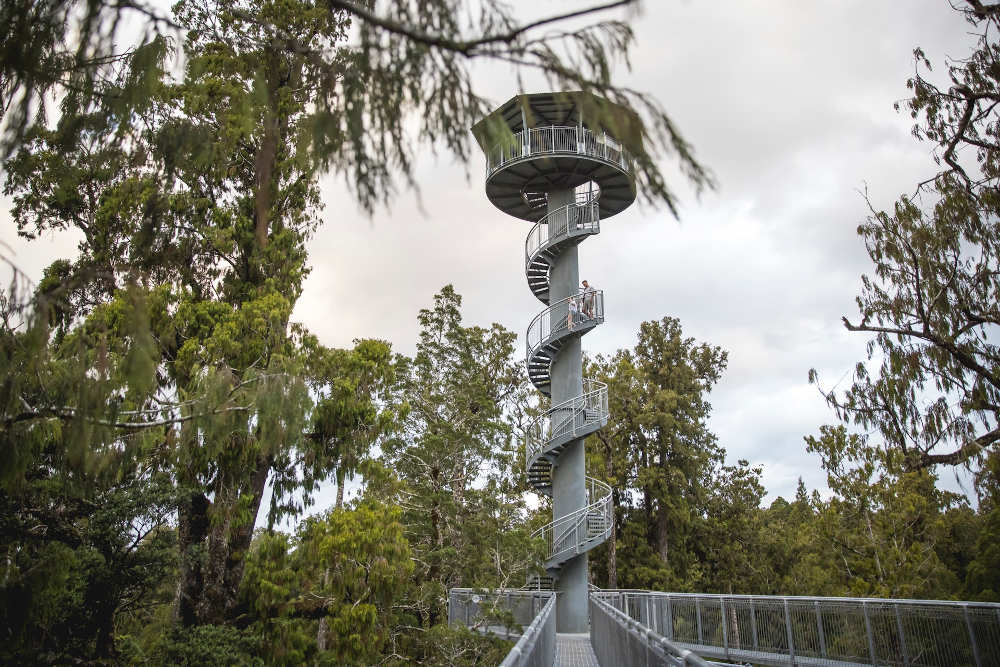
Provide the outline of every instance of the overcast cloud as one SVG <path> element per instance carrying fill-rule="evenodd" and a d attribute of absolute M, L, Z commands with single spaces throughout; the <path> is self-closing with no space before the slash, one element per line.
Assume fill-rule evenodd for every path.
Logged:
<path fill-rule="evenodd" d="M 922 46 L 940 74 L 943 55 L 966 55 L 973 40 L 964 21 L 944 0 L 700 2 L 649 0 L 637 21 L 632 73 L 621 71 L 621 82 L 656 95 L 720 186 L 698 199 L 678 176 L 674 188 L 682 197 L 679 223 L 667 211 L 635 206 L 602 225 L 602 233 L 580 246 L 581 275 L 605 292 L 607 322 L 583 339 L 587 354 L 607 354 L 633 345 L 640 322 L 669 315 L 679 317 L 687 334 L 729 350 L 729 369 L 711 396 L 714 409 L 710 424 L 732 461 L 743 457 L 763 466 L 768 499 L 793 494 L 799 475 L 811 489 L 826 487 L 817 458 L 806 454 L 802 438 L 835 419 L 807 378 L 808 368 L 817 367 L 826 387 L 838 382 L 863 356 L 866 339 L 844 332 L 839 317 L 856 313 L 854 298 L 869 261 L 855 230 L 868 211 L 860 192 L 866 185 L 876 206 L 885 207 L 934 171 L 928 146 L 911 138 L 909 115 L 894 112 L 892 103 L 906 98 L 914 47 Z M 413 354 L 418 330 L 416 314 L 444 284 L 452 283 L 463 297 L 466 323 L 486 325 L 495 321 L 520 334 L 541 306 L 528 291 L 523 272 L 523 241 L 531 225 L 502 214 L 487 201 L 483 188 L 484 159 L 477 154 L 467 168 L 444 156 L 419 160 L 417 173 L 424 213 L 410 192 L 399 196 L 391 209 L 365 218 L 337 179 L 324 179 L 325 223 L 309 244 L 312 271 L 294 315 L 330 346 L 348 346 L 356 337 L 386 338 L 398 352 Z M 66 236 L 16 246 L 18 262 L 36 277 L 50 260 L 73 253 L 74 241 Z M 513 72 L 494 66 L 482 68 L 481 91 L 499 104 L 517 92 Z M 526 11 L 555 12 L 569 3 L 517 1 Z M 15 236 L 4 205 L 8 241 Z M 327 505 L 333 489 L 325 489 L 319 507 Z"/>

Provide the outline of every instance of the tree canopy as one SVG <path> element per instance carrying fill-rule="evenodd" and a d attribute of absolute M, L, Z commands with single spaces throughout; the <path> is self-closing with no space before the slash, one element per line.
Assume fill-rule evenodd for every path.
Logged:
<path fill-rule="evenodd" d="M 900 450 L 909 468 L 924 468 L 938 464 L 979 466 L 1000 440 L 1000 350 L 995 339 L 1000 320 L 1000 175 L 997 104 L 1000 100 L 1000 70 L 996 65 L 1000 50 L 996 37 L 1000 19 L 997 8 L 971 0 L 963 13 L 980 37 L 971 55 L 945 63 L 949 86 L 939 87 L 930 75 L 931 64 L 919 48 L 915 50 L 916 75 L 907 82 L 914 95 L 904 104 L 914 119 L 913 135 L 934 145 L 939 172 L 897 201 L 892 211 L 875 211 L 858 229 L 874 265 L 874 275 L 865 275 L 858 301 L 860 319 L 843 318 L 847 330 L 875 334 L 868 344 L 868 363 L 858 363 L 853 384 L 844 394 L 828 393 L 828 399 L 840 417 L 880 433 L 886 446 Z"/>

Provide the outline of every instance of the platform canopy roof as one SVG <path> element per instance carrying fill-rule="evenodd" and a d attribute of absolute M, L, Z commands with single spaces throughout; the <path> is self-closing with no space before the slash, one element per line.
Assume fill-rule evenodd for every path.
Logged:
<path fill-rule="evenodd" d="M 472 132 L 483 151 L 487 151 L 502 138 L 505 126 L 511 132 L 516 133 L 524 129 L 525 124 L 530 127 L 582 125 L 592 131 L 605 132 L 625 144 L 633 151 L 642 144 L 642 123 L 638 115 L 626 107 L 591 93 L 578 91 L 525 94 L 514 96 L 472 127 Z"/>

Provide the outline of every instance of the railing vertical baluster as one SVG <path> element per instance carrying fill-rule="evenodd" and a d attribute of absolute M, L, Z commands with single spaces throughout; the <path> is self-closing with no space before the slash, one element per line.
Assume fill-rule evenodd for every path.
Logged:
<path fill-rule="evenodd" d="M 874 640 L 867 602 L 863 600 L 862 606 L 866 630 L 869 647 L 869 649 L 871 664 L 876 665 L 876 654 Z"/>
<path fill-rule="evenodd" d="M 814 601 L 817 625 L 818 634 L 820 645 L 821 657 L 826 657 L 827 653 L 824 630 L 822 619 L 822 612 L 818 601 Z"/>
<path fill-rule="evenodd" d="M 757 629 L 756 616 L 754 606 L 754 602 L 751 597 L 750 604 L 750 608 L 751 622 L 753 645 L 755 651 L 759 649 L 758 638 L 758 633 Z"/>
<path fill-rule="evenodd" d="M 667 616 L 665 626 L 667 631 L 665 635 L 668 639 L 673 640 L 674 636 L 673 629 L 673 625 L 672 604 L 670 596 L 668 594 L 666 601 L 666 612 Z"/>
<path fill-rule="evenodd" d="M 909 659 L 903 625 L 898 604 L 893 603 L 894 608 L 901 653 L 904 667 L 909 667 Z"/>
<path fill-rule="evenodd" d="M 970 617 L 968 607 L 967 605 L 963 605 L 964 618 L 968 633 L 971 647 L 976 667 L 982 667 L 982 665 L 974 630 Z"/>
<path fill-rule="evenodd" d="M 793 665 L 795 662 L 795 656 L 793 630 L 791 620 L 790 610 L 787 598 L 783 599 L 788 648 Z"/>
<path fill-rule="evenodd" d="M 723 646 L 726 658 L 729 658 L 728 626 L 726 614 L 725 598 L 720 598 L 720 614 L 722 626 L 723 642 Z"/>
<path fill-rule="evenodd" d="M 700 598 L 696 597 L 695 600 L 696 612 L 697 624 L 698 638 L 699 644 L 703 644 L 702 627 L 701 613 Z"/>

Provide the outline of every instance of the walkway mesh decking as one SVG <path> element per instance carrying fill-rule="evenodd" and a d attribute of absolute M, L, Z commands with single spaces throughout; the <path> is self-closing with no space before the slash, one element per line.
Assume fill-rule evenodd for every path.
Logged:
<path fill-rule="evenodd" d="M 590 634 L 577 634 L 557 633 L 556 654 L 554 667 L 600 667 L 590 642 Z"/>

